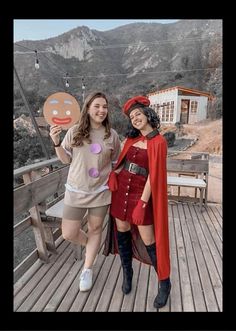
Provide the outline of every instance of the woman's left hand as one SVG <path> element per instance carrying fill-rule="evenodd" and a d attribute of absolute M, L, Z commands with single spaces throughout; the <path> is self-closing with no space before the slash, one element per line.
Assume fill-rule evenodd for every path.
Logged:
<path fill-rule="evenodd" d="M 137 225 L 142 225 L 144 220 L 146 209 L 147 203 L 140 199 L 137 204 L 133 211 L 132 216 L 133 223 Z"/>
<path fill-rule="evenodd" d="M 110 176 L 109 174 L 108 184 L 109 190 L 112 192 L 116 191 L 118 188 L 117 173 L 115 171 L 111 171 Z"/>

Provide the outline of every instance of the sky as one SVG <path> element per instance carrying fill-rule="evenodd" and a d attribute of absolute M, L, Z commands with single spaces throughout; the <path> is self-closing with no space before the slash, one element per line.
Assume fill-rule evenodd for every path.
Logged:
<path fill-rule="evenodd" d="M 163 20 L 151 19 L 128 19 L 124 20 L 118 19 L 105 19 L 83 20 L 85 19 L 77 20 L 70 19 L 65 20 L 61 20 L 55 19 L 50 20 L 42 19 L 44 20 L 37 19 L 33 20 L 15 19 L 14 22 L 14 42 L 25 40 L 42 40 L 58 36 L 70 30 L 78 27 L 83 25 L 95 30 L 104 31 L 112 29 L 122 25 L 138 22 L 155 23 L 163 23 L 161 24 L 172 23 L 179 21 L 176 19 L 168 19 Z"/>

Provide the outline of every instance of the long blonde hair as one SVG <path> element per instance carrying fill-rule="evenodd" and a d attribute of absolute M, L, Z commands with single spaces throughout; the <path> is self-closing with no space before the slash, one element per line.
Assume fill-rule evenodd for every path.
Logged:
<path fill-rule="evenodd" d="M 78 129 L 77 129 L 75 134 L 71 145 L 72 147 L 81 146 L 83 145 L 83 140 L 88 141 L 86 142 L 91 143 L 90 135 L 90 131 L 91 127 L 89 113 L 88 115 L 88 110 L 92 102 L 97 98 L 104 98 L 108 105 L 108 101 L 107 98 L 104 93 L 100 92 L 91 92 L 86 98 L 83 105 L 81 112 L 81 117 L 79 123 Z M 108 114 L 102 123 L 102 124 L 105 128 L 105 132 L 104 139 L 106 139 L 110 137 L 111 133 L 111 127 Z"/>

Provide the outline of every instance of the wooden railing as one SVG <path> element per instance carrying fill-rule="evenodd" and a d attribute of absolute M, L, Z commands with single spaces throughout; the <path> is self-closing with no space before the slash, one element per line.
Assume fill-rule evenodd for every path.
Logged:
<path fill-rule="evenodd" d="M 39 162 L 38 163 L 20 168 L 14 171 L 14 180 L 22 175 L 24 184 L 14 189 L 14 217 L 18 217 L 26 212 L 31 214 L 25 218 L 14 226 L 14 236 L 17 236 L 27 229 L 32 226 L 35 238 L 36 248 L 28 257 L 17 266 L 14 273 L 16 278 L 19 278 L 38 257 L 42 260 L 46 262 L 48 261 L 49 253 L 54 250 L 55 237 L 59 237 L 61 230 L 59 229 L 53 233 L 52 229 L 43 226 L 41 215 L 49 206 L 59 199 L 63 197 L 64 187 L 68 173 L 69 165 L 64 165 L 56 158 L 45 161 Z M 46 167 L 50 169 L 49 173 L 42 175 L 40 171 Z M 61 167 L 56 169 L 54 168 L 57 164 Z M 51 198 L 51 202 L 46 201 Z"/>
<path fill-rule="evenodd" d="M 14 180 L 21 176 L 23 177 L 23 185 L 19 186 L 14 189 L 14 216 L 18 217 L 28 211 L 30 215 L 26 217 L 14 226 L 14 236 L 17 236 L 27 229 L 32 226 L 35 238 L 36 248 L 30 255 L 15 268 L 14 272 L 16 279 L 20 277 L 38 257 L 47 263 L 50 252 L 55 251 L 55 240 L 61 233 L 60 228 L 53 232 L 51 228 L 44 225 L 42 218 L 43 212 L 64 196 L 64 185 L 66 181 L 69 168 L 69 165 L 63 165 L 58 158 L 55 158 L 20 168 L 14 171 Z M 50 169 L 49 173 L 42 175 L 40 170 L 46 167 Z M 187 154 L 191 158 L 192 153 L 184 152 L 177 154 Z M 51 197 L 51 202 L 47 201 Z M 203 155 L 207 153 L 200 153 Z M 58 165 L 57 169 L 54 168 Z"/>

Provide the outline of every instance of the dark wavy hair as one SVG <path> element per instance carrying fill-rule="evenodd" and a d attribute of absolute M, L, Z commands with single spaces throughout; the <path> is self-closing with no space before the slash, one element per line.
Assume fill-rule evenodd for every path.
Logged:
<path fill-rule="evenodd" d="M 93 92 L 88 95 L 85 100 L 81 111 L 81 115 L 78 128 L 75 134 L 74 135 L 73 140 L 71 145 L 72 147 L 81 146 L 83 145 L 83 140 L 87 141 L 90 145 L 91 142 L 90 135 L 90 129 L 91 127 L 90 122 L 90 118 L 88 112 L 88 110 L 92 102 L 97 98 L 104 98 L 108 105 L 108 100 L 105 94 L 101 92 Z M 109 114 L 108 113 L 102 124 L 105 128 L 105 132 L 104 139 L 106 139 L 110 137 L 111 133 L 111 127 L 109 118 Z"/>
<path fill-rule="evenodd" d="M 136 108 L 140 109 L 147 118 L 148 123 L 150 124 L 153 129 L 155 129 L 159 130 L 160 126 L 160 120 L 159 116 L 152 108 L 148 107 L 138 107 Z M 134 128 L 131 122 L 130 117 L 129 120 L 127 130 L 125 136 L 129 138 L 134 138 L 140 135 L 140 130 Z"/>

